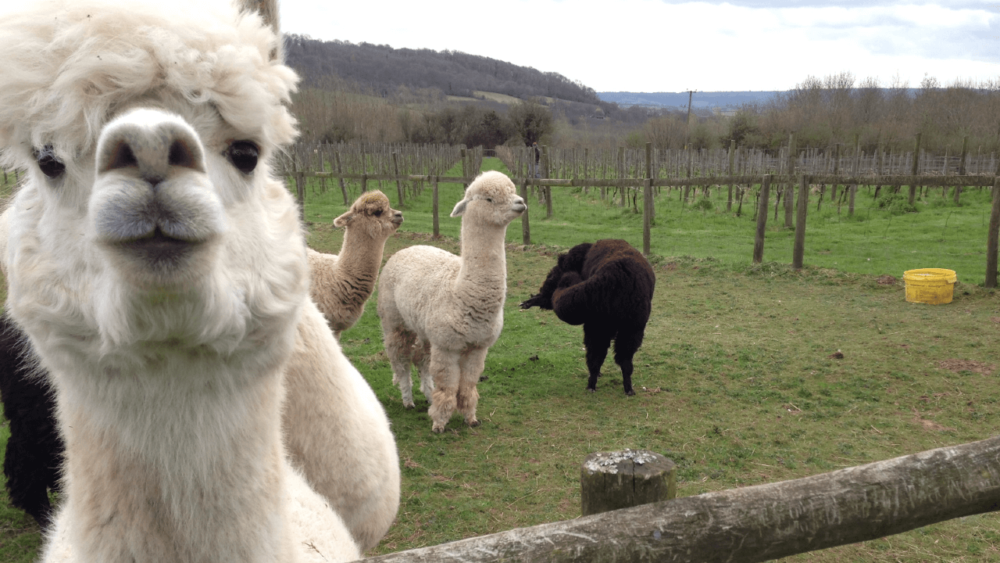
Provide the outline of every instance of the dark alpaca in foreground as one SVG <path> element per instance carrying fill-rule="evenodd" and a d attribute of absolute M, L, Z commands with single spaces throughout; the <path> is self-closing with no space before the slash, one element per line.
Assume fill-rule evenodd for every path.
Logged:
<path fill-rule="evenodd" d="M 634 395 L 631 380 L 633 369 L 633 356 L 642 343 L 645 327 L 650 316 L 655 277 L 652 267 L 643 255 L 623 240 L 606 239 L 574 246 L 569 252 L 559 255 L 557 264 L 549 273 L 538 294 L 519 304 L 524 310 L 535 306 L 553 310 L 559 319 L 571 325 L 583 325 L 586 359 L 589 373 L 588 390 L 596 392 L 596 383 L 612 340 L 615 341 L 615 361 L 622 370 L 625 395 Z"/>
<path fill-rule="evenodd" d="M 36 372 L 39 368 L 21 331 L 5 317 L 0 316 L 0 396 L 5 414 L 10 426 L 10 436 L 7 443 L 3 467 L 11 503 L 31 515 L 43 529 L 47 528 L 51 517 L 51 508 L 48 495 L 49 489 L 58 489 L 64 444 L 55 422 L 55 405 L 51 391 L 44 377 Z"/>

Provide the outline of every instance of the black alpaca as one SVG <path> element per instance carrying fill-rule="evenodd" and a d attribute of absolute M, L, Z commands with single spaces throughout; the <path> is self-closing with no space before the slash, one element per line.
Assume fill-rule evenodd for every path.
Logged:
<path fill-rule="evenodd" d="M 538 294 L 519 304 L 523 310 L 534 306 L 553 310 L 559 319 L 571 325 L 583 324 L 584 340 L 589 377 L 587 389 L 593 392 L 612 340 L 615 341 L 615 361 L 622 370 L 625 395 L 635 395 L 631 381 L 633 370 L 633 356 L 642 343 L 645 327 L 650 316 L 655 277 L 652 267 L 643 255 L 623 240 L 606 239 L 592 243 L 583 243 L 558 256 L 557 265 L 550 271 Z"/>
<path fill-rule="evenodd" d="M 10 436 L 7 443 L 3 467 L 11 503 L 31 515 L 44 530 L 51 522 L 51 507 L 48 495 L 49 489 L 58 490 L 64 445 L 55 420 L 55 405 L 50 388 L 41 374 L 28 344 L 20 330 L 4 316 L 0 316 L 0 397 L 5 415 L 10 424 Z"/>

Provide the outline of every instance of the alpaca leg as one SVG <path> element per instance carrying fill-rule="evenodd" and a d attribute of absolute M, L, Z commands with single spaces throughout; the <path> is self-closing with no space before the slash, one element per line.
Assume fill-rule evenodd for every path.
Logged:
<path fill-rule="evenodd" d="M 413 363 L 417 365 L 420 378 L 420 390 L 425 397 L 429 404 L 432 404 L 432 397 L 434 389 L 434 384 L 430 369 L 430 364 L 431 348 L 429 342 L 425 342 L 421 345 L 419 344 L 414 348 Z"/>
<path fill-rule="evenodd" d="M 596 391 L 597 380 L 601 373 L 601 368 L 606 358 L 608 350 L 611 344 L 612 334 L 602 327 L 596 327 L 592 324 L 588 324 L 584 326 L 584 342 L 586 350 L 586 361 L 589 373 L 589 377 L 587 389 L 592 392 Z"/>
<path fill-rule="evenodd" d="M 476 418 L 476 410 L 479 396 L 477 386 L 480 377 L 484 369 L 488 348 L 468 350 L 460 359 L 460 372 L 461 372 L 457 397 L 457 410 L 464 415 L 465 421 L 471 427 L 479 426 L 480 422 Z"/>
<path fill-rule="evenodd" d="M 51 510 L 45 476 L 50 474 L 50 470 L 44 466 L 45 458 L 32 443 L 36 437 L 27 432 L 29 442 L 24 443 L 24 428 L 19 428 L 20 432 L 13 433 L 7 445 L 3 467 L 7 480 L 7 487 L 12 505 L 23 510 L 33 517 L 43 530 L 47 528 L 51 520 Z"/>
<path fill-rule="evenodd" d="M 430 361 L 430 371 L 433 376 L 434 386 L 432 404 L 428 412 L 432 420 L 432 431 L 438 433 L 442 432 L 457 407 L 457 397 L 460 375 L 459 362 L 461 353 L 454 351 L 441 349 L 432 345 Z"/>
<path fill-rule="evenodd" d="M 640 346 L 642 342 L 644 334 L 644 327 L 637 330 L 631 329 L 622 329 L 619 333 L 615 340 L 615 361 L 620 367 L 622 371 L 624 391 L 626 395 L 631 396 L 635 395 L 631 381 L 631 376 L 633 372 L 633 357 Z"/>
<path fill-rule="evenodd" d="M 404 407 L 411 408 L 415 406 L 412 395 L 411 364 L 415 335 L 411 332 L 402 329 L 398 329 L 385 333 L 385 346 L 393 371 L 393 383 L 400 388 L 402 400 Z"/>

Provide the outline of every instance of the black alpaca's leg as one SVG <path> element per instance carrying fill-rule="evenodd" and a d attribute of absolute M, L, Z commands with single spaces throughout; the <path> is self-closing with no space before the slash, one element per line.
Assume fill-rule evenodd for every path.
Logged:
<path fill-rule="evenodd" d="M 622 371 L 624 391 L 626 395 L 631 396 L 636 395 L 632 387 L 631 376 L 633 372 L 633 356 L 640 346 L 642 342 L 644 333 L 644 327 L 638 330 L 628 329 L 621 330 L 615 340 L 615 361 L 620 367 Z"/>
<path fill-rule="evenodd" d="M 589 377 L 587 389 L 592 392 L 596 391 L 597 380 L 600 375 L 601 368 L 606 358 L 613 334 L 607 331 L 602 327 L 596 327 L 592 324 L 584 324 L 584 342 L 586 349 L 586 360 L 589 373 Z"/>
<path fill-rule="evenodd" d="M 23 510 L 34 518 L 43 530 L 50 524 L 51 514 L 51 507 L 48 496 L 46 477 L 47 473 L 43 458 L 34 449 L 37 445 L 26 443 L 22 432 L 12 433 L 5 452 L 4 467 L 11 504 Z M 28 442 L 33 442 L 32 437 L 28 435 Z"/>

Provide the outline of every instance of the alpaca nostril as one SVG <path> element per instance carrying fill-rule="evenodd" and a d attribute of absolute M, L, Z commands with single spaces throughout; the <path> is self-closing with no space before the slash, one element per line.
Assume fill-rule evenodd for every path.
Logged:
<path fill-rule="evenodd" d="M 196 158 L 193 152 L 184 141 L 177 139 L 172 143 L 169 150 L 168 165 L 197 169 Z"/>
<path fill-rule="evenodd" d="M 130 145 L 126 142 L 122 141 L 115 147 L 109 164 L 105 170 L 113 170 L 138 166 L 138 162 Z"/>

